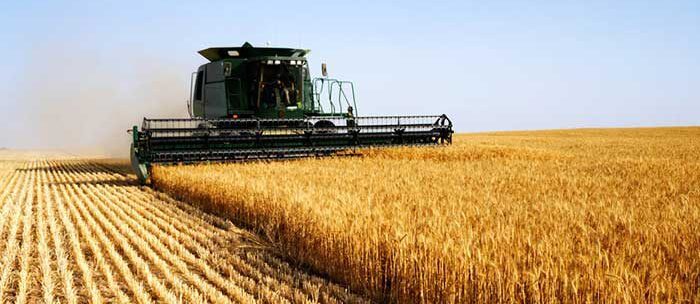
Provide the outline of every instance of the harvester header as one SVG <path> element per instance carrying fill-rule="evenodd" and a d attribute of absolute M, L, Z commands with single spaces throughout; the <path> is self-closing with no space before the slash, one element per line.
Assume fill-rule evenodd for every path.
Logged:
<path fill-rule="evenodd" d="M 359 116 L 353 82 L 324 77 L 311 79 L 306 56 L 310 50 L 287 48 L 256 48 L 246 42 L 243 46 L 209 48 L 198 52 L 211 62 L 202 65 L 192 74 L 188 104 L 189 118 L 165 119 L 144 119 L 140 129 L 136 126 L 132 127 L 133 142 L 131 152 L 132 165 L 140 181 L 146 182 L 151 164 L 159 163 L 171 164 L 216 161 L 228 161 L 330 155 L 363 147 L 380 146 L 450 144 L 452 137 L 452 121 L 445 115 L 381 116 Z"/>

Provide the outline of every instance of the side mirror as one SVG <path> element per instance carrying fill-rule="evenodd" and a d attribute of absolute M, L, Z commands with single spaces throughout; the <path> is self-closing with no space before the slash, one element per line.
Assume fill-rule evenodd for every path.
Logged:
<path fill-rule="evenodd" d="M 326 63 L 322 63 L 321 67 L 322 71 L 322 76 L 327 77 L 328 75 L 327 71 L 327 67 Z"/>

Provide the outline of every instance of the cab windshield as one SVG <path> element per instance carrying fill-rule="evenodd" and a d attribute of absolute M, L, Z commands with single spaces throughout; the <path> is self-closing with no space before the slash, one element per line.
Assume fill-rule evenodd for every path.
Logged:
<path fill-rule="evenodd" d="M 290 107 L 301 107 L 301 94 L 300 85 L 302 81 L 301 74 L 303 66 L 297 65 L 293 65 L 283 62 L 279 64 L 260 64 L 259 74 L 257 78 L 258 96 L 257 106 L 261 109 L 272 109 L 283 110 Z"/>

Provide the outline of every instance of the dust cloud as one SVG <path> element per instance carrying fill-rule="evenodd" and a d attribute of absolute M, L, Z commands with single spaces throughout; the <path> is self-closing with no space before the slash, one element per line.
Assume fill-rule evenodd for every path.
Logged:
<path fill-rule="evenodd" d="M 188 91 L 188 71 L 194 68 L 160 59 L 129 56 L 110 57 L 89 52 L 52 52 L 50 57 L 41 56 L 42 60 L 35 60 L 28 63 L 26 73 L 20 76 L 20 90 L 18 105 L 21 121 L 19 130 L 15 130 L 15 146 L 27 149 L 58 149 L 72 154 L 115 157 L 128 157 L 131 137 L 126 131 L 134 125 L 140 125 L 143 118 L 187 117 L 186 102 Z"/>

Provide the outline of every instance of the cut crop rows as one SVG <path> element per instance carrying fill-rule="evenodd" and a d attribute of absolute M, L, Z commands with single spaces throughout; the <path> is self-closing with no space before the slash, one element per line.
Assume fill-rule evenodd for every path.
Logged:
<path fill-rule="evenodd" d="M 152 190 L 134 185 L 133 179 L 92 162 L 78 159 L 67 159 L 26 157 L 0 160 L 0 292 L 0 302 L 32 303 L 36 302 L 53 303 L 115 302 L 120 303 L 314 303 L 365 302 L 362 298 L 349 293 L 344 288 L 293 267 L 276 257 L 270 245 L 253 234 L 237 228 L 229 222 L 201 212 L 187 205 Z"/>

